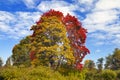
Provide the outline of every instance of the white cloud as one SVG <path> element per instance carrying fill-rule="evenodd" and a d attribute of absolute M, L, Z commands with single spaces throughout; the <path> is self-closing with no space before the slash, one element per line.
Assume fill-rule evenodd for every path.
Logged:
<path fill-rule="evenodd" d="M 12 13 L 4 11 L 0 11 L 0 32 L 4 33 L 4 34 L 9 36 L 5 38 L 14 38 L 19 39 L 17 38 L 25 37 L 25 36 L 30 34 L 31 32 L 30 33 L 30 28 L 39 18 L 41 14 L 40 12 L 18 12 Z"/>
<path fill-rule="evenodd" d="M 70 4 L 64 1 L 56 1 L 52 0 L 54 1 L 43 1 L 38 5 L 38 9 L 43 12 L 45 12 L 51 9 L 57 10 L 63 12 L 65 16 L 68 12 L 69 13 L 72 15 L 74 15 L 76 14 L 72 11 L 76 10 L 77 6 L 73 4 Z"/>
<path fill-rule="evenodd" d="M 120 1 L 120 0 L 99 0 L 97 4 L 96 5 L 95 10 L 108 10 L 118 8 L 120 9 L 120 3 L 119 5 Z"/>
<path fill-rule="evenodd" d="M 27 7 L 30 8 L 35 8 L 36 7 L 36 3 L 40 0 L 22 0 Z"/>
<path fill-rule="evenodd" d="M 119 12 L 115 10 L 108 10 L 104 11 L 96 11 L 91 13 L 87 15 L 87 18 L 82 22 L 85 22 L 87 24 L 107 24 L 112 22 L 116 20 L 118 20 L 119 17 L 118 16 Z"/>
<path fill-rule="evenodd" d="M 119 6 L 120 0 L 100 0 L 98 1 L 97 1 L 93 9 L 91 8 L 92 9 L 91 12 L 90 11 L 87 15 L 86 13 L 86 18 L 82 21 L 84 26 L 86 27 L 84 28 L 87 28 L 89 33 L 87 34 L 89 34 L 88 37 L 93 38 L 95 44 L 96 43 L 97 45 L 112 44 L 116 44 L 117 41 L 119 43 L 120 38 L 119 33 L 120 35 L 120 17 L 119 19 L 120 14 L 119 9 L 120 11 L 120 4 Z"/>

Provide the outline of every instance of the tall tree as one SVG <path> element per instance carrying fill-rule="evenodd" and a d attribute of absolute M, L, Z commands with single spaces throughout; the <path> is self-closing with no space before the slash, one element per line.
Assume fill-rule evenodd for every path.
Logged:
<path fill-rule="evenodd" d="M 85 44 L 86 40 L 86 36 L 87 30 L 83 28 L 81 23 L 79 22 L 77 18 L 74 17 L 76 16 L 72 16 L 68 14 L 67 15 L 63 20 L 63 21 L 65 25 L 67 30 L 67 34 L 70 41 L 70 44 L 74 52 L 75 61 L 76 67 L 77 69 L 77 67 L 81 67 L 82 66 L 81 63 L 84 57 L 89 53 L 90 53 L 88 49 L 86 48 Z"/>
<path fill-rule="evenodd" d="M 3 62 L 0 56 L 0 68 L 3 64 Z"/>
<path fill-rule="evenodd" d="M 51 10 L 42 15 L 40 19 L 37 23 L 37 24 L 33 26 L 31 30 L 33 30 L 33 34 L 32 36 L 33 40 L 32 40 L 33 47 L 31 51 L 31 57 L 33 60 L 34 58 L 33 63 L 37 62 L 40 63 L 41 63 L 41 61 L 44 61 L 44 65 L 46 62 L 46 66 L 48 64 L 50 60 L 49 59 L 57 58 L 58 63 L 61 63 L 61 60 L 66 59 L 63 61 L 65 61 L 70 64 L 73 64 L 73 61 L 76 65 L 76 68 L 81 68 L 81 63 L 86 54 L 90 52 L 89 51 L 85 46 L 86 36 L 87 30 L 83 28 L 80 22 L 75 17 L 68 14 L 64 17 L 62 13 L 62 12 Z M 52 64 L 54 62 L 56 62 L 56 60 L 52 60 Z M 40 60 L 40 62 L 38 61 Z M 54 50 L 51 50 L 52 49 Z"/>
<path fill-rule="evenodd" d="M 82 68 L 82 64 L 81 63 L 86 54 L 90 52 L 89 51 L 85 46 L 86 36 L 87 30 L 83 28 L 81 24 L 75 16 L 70 16 L 72 15 L 67 14 L 67 16 L 63 16 L 63 13 L 58 11 L 52 10 L 50 10 L 42 15 L 38 22 L 36 22 L 36 24 L 32 26 L 31 30 L 33 30 L 33 34 L 30 36 L 29 36 L 21 41 L 20 44 L 16 45 L 13 49 L 13 55 L 12 55 L 14 62 L 14 64 L 20 64 L 27 60 L 28 58 L 28 54 L 30 55 L 31 63 L 34 65 L 44 65 L 49 66 L 47 65 L 54 67 L 52 66 L 58 67 L 62 65 L 63 64 L 71 65 L 75 64 L 75 66 L 77 69 L 81 69 Z"/>
<path fill-rule="evenodd" d="M 103 62 L 104 58 L 99 58 L 97 61 L 97 66 L 99 71 L 102 71 L 103 67 Z"/>
<path fill-rule="evenodd" d="M 32 59 L 34 64 L 39 64 L 49 66 L 49 65 L 53 67 L 53 66 L 56 67 L 60 66 L 61 64 L 65 63 L 70 65 L 74 63 L 74 59 L 73 52 L 70 46 L 69 41 L 66 35 L 66 30 L 64 25 L 61 21 L 61 20 L 63 16 L 63 14 L 61 12 L 52 10 L 47 13 L 43 14 L 41 18 L 37 23 L 36 25 L 32 26 L 31 30 L 33 30 L 32 41 L 31 60 Z"/>

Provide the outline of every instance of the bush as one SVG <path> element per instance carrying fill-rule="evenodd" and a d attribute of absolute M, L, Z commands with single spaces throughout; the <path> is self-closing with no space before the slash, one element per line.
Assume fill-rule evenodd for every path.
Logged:
<path fill-rule="evenodd" d="M 34 68 L 23 68 L 13 67 L 5 68 L 0 71 L 0 80 L 66 80 L 64 76 L 63 76 L 59 73 L 56 71 L 50 70 L 49 68 L 41 66 Z"/>
<path fill-rule="evenodd" d="M 102 73 L 102 80 L 116 80 L 117 75 L 114 71 L 110 70 L 104 70 Z"/>
<path fill-rule="evenodd" d="M 81 72 L 73 70 L 73 71 L 68 72 L 68 74 L 66 75 L 60 73 L 60 72 L 52 70 L 50 68 L 42 66 L 34 67 L 35 68 L 31 67 L 26 68 L 24 67 L 17 67 L 13 66 L 15 67 L 11 66 L 13 67 L 8 67 L 0 69 L 0 80 L 85 80 L 85 76 L 86 70 L 82 70 Z"/>
<path fill-rule="evenodd" d="M 117 70 L 116 72 L 117 76 L 117 80 L 120 80 L 120 70 Z"/>
<path fill-rule="evenodd" d="M 85 75 L 87 71 L 88 70 L 83 69 L 82 71 L 75 71 L 77 70 L 69 72 L 67 78 L 66 76 L 67 79 L 65 80 L 85 80 L 86 75 Z"/>

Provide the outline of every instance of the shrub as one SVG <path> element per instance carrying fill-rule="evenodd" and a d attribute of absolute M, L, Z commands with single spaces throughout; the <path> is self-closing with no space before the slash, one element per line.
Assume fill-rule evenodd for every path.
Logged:
<path fill-rule="evenodd" d="M 85 80 L 85 78 L 86 70 L 82 70 L 81 72 L 73 70 L 73 71 L 68 72 L 68 73 L 69 74 L 65 75 L 57 71 L 51 70 L 50 68 L 42 66 L 34 67 L 35 68 L 31 67 L 27 67 L 29 68 L 23 67 L 17 67 L 13 66 L 15 67 L 11 66 L 13 67 L 6 67 L 2 69 L 0 69 L 0 80 Z"/>
<path fill-rule="evenodd" d="M 117 80 L 120 80 L 120 70 L 117 70 L 116 72 L 117 76 Z"/>
<path fill-rule="evenodd" d="M 110 70 L 104 70 L 102 73 L 102 80 L 116 80 L 117 75 L 114 71 Z"/>

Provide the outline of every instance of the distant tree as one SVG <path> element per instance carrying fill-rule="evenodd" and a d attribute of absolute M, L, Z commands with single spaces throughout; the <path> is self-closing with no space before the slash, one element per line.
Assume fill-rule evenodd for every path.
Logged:
<path fill-rule="evenodd" d="M 95 64 L 93 60 L 85 60 L 84 65 L 84 67 L 90 69 L 91 70 L 95 68 Z"/>
<path fill-rule="evenodd" d="M 30 42 L 30 36 L 27 36 L 27 37 L 21 40 L 19 44 L 15 45 L 12 51 L 13 55 L 12 53 L 12 57 L 13 65 L 19 65 L 24 64 L 25 65 L 30 64 L 30 58 L 29 57 L 30 49 L 31 45 L 30 47 L 31 40 Z"/>
<path fill-rule="evenodd" d="M 6 62 L 5 66 L 12 66 L 12 57 L 11 56 L 7 58 L 9 59 L 6 60 Z"/>
<path fill-rule="evenodd" d="M 3 62 L 0 56 L 0 68 L 3 64 Z"/>
<path fill-rule="evenodd" d="M 113 54 L 113 69 L 117 70 L 120 69 L 120 49 L 116 48 Z"/>
<path fill-rule="evenodd" d="M 107 68 L 111 69 L 116 70 L 120 69 L 120 49 L 116 48 L 113 53 L 113 54 L 108 56 L 107 58 L 106 56 L 106 61 L 105 68 Z"/>
<path fill-rule="evenodd" d="M 109 54 L 106 58 L 105 69 L 111 69 L 112 67 L 113 59 L 113 55 Z"/>
<path fill-rule="evenodd" d="M 97 66 L 99 71 L 102 71 L 103 67 L 103 62 L 104 58 L 99 58 L 97 61 Z"/>

